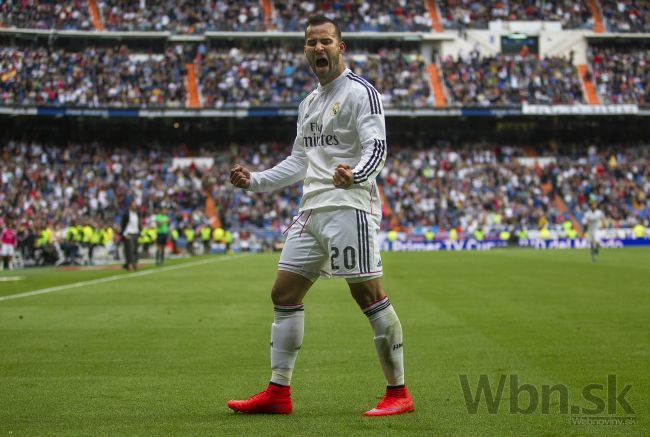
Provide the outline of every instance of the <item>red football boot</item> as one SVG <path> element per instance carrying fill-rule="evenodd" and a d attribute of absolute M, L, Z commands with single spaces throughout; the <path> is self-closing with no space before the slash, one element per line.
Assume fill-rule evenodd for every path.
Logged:
<path fill-rule="evenodd" d="M 385 395 L 375 408 L 364 413 L 364 416 L 384 416 L 401 414 L 414 411 L 414 405 L 412 399 L 405 386 L 399 387 L 388 387 Z"/>
<path fill-rule="evenodd" d="M 270 383 L 268 387 L 263 391 L 245 400 L 231 400 L 227 402 L 228 407 L 237 412 L 252 414 L 291 414 L 292 410 L 292 404 L 289 386 L 283 386 L 276 384 Z"/>

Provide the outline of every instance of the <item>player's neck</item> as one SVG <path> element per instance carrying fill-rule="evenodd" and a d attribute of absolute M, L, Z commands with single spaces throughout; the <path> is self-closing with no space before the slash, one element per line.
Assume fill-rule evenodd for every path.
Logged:
<path fill-rule="evenodd" d="M 346 66 L 344 65 L 336 75 L 328 80 L 324 81 L 324 82 L 319 79 L 319 87 L 324 88 L 328 88 L 332 86 L 337 80 L 341 78 L 343 74 L 346 70 Z"/>

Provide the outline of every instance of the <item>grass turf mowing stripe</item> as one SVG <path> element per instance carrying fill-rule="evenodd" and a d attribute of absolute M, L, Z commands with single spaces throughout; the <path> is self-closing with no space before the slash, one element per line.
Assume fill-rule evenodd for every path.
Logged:
<path fill-rule="evenodd" d="M 5 296 L 0 296 L 0 302 L 39 295 L 44 294 L 98 284 L 129 278 L 139 277 L 149 275 L 155 273 L 161 273 L 188 267 L 192 267 L 226 260 L 230 260 L 244 257 L 249 255 L 238 255 L 222 258 L 212 258 L 188 263 L 184 263 L 157 269 L 146 270 L 134 273 L 129 273 L 86 281 L 69 284 L 21 293 Z"/>

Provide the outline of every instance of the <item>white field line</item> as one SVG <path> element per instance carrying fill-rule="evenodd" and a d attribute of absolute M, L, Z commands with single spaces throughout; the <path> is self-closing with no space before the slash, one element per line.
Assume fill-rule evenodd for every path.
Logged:
<path fill-rule="evenodd" d="M 179 269 L 230 260 L 237 259 L 248 255 L 234 255 L 236 256 L 218 257 L 192 262 L 179 264 L 167 267 L 155 269 L 145 270 L 133 273 L 129 273 L 91 280 L 74 283 L 48 288 L 26 292 L 4 296 L 0 296 L 0 302 L 28 297 L 38 295 L 45 294 L 77 288 L 90 285 L 100 284 L 128 278 L 132 278 L 156 274 Z"/>

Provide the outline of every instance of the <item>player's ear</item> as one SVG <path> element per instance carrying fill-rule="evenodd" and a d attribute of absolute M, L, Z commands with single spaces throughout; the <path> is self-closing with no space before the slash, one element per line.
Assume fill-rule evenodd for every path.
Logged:
<path fill-rule="evenodd" d="M 345 53 L 346 47 L 347 47 L 345 42 L 341 41 L 339 44 L 339 53 L 341 54 Z"/>

